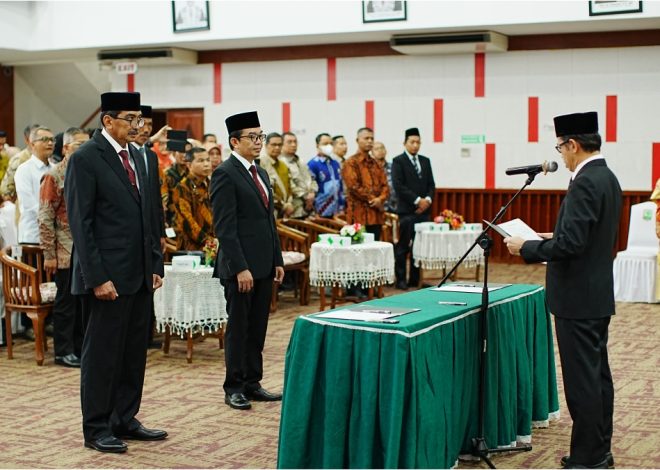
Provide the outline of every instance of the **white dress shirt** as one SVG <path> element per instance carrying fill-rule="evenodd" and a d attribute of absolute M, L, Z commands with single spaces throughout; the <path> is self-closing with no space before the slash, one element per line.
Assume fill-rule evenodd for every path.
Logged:
<path fill-rule="evenodd" d="M 135 164 L 129 150 L 128 144 L 123 148 L 119 143 L 115 141 L 113 137 L 103 128 L 101 133 L 112 146 L 117 153 L 117 157 L 120 161 L 123 169 L 123 160 L 119 153 L 121 150 L 125 150 L 129 156 L 129 163 L 135 174 L 135 178 L 137 187 L 139 192 L 140 186 L 139 179 Z"/>
<path fill-rule="evenodd" d="M 256 166 L 255 162 L 251 163 L 246 159 L 241 156 L 236 152 L 232 150 L 232 153 L 241 163 L 250 174 L 251 178 L 252 176 L 249 169 L 252 165 Z M 269 198 L 269 193 L 268 188 L 257 171 L 257 178 L 265 192 L 267 199 Z"/>
<path fill-rule="evenodd" d="M 38 222 L 38 216 L 40 196 L 40 186 L 42 177 L 52 166 L 45 164 L 34 155 L 31 158 L 19 166 L 15 174 L 15 184 L 18 204 L 20 212 L 20 217 L 18 225 L 18 243 L 25 243 L 40 244 L 40 236 Z"/>
<path fill-rule="evenodd" d="M 599 153 L 599 154 L 594 155 L 586 159 L 576 166 L 576 167 L 571 177 L 571 181 L 573 181 L 578 174 L 581 169 L 587 164 L 591 162 L 597 160 L 601 160 L 605 158 Z"/>

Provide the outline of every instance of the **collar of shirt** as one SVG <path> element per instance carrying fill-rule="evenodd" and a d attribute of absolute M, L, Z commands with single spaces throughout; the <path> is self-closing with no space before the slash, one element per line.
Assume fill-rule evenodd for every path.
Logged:
<path fill-rule="evenodd" d="M 605 158 L 599 153 L 599 154 L 594 155 L 586 159 L 579 164 L 577 166 L 571 177 L 571 181 L 575 179 L 581 169 L 587 164 L 591 162 L 597 160 L 601 160 Z"/>
<path fill-rule="evenodd" d="M 324 155 L 316 155 L 315 158 L 321 162 L 325 162 L 329 163 L 332 159 L 332 158 L 323 154 Z"/>
<path fill-rule="evenodd" d="M 136 149 L 141 152 L 142 152 L 142 149 L 144 149 L 144 146 L 140 146 L 134 142 L 132 142 L 131 145 Z"/>
<path fill-rule="evenodd" d="M 294 154 L 292 155 L 282 153 L 281 156 L 285 158 L 287 162 L 297 162 L 299 158 L 298 156 Z"/>
<path fill-rule="evenodd" d="M 130 154 L 127 144 L 125 147 L 121 147 L 111 135 L 107 132 L 105 128 L 103 128 L 101 133 L 112 146 L 117 154 L 122 150 L 124 150 Z"/>
<path fill-rule="evenodd" d="M 404 149 L 404 153 L 407 155 L 410 160 L 414 165 L 414 159 L 413 155 L 408 152 L 408 151 Z M 417 161 L 419 162 L 418 154 L 414 156 L 417 157 Z"/>
<path fill-rule="evenodd" d="M 254 164 L 256 166 L 255 162 L 251 163 L 246 159 L 240 155 L 235 151 L 232 151 L 232 153 L 241 163 L 245 168 L 248 172 L 250 167 Z"/>
<path fill-rule="evenodd" d="M 36 165 L 37 168 L 49 167 L 51 165 L 43 163 L 43 161 L 39 159 L 36 155 L 32 154 L 30 160 L 33 160 L 33 164 Z"/>
<path fill-rule="evenodd" d="M 357 155 L 356 153 L 355 155 L 358 160 L 363 161 L 368 161 L 367 159 L 376 161 L 371 157 L 370 153 L 366 152 L 358 151 Z"/>

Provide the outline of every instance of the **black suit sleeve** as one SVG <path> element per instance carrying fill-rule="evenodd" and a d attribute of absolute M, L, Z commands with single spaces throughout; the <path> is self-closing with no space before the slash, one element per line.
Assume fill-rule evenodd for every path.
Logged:
<path fill-rule="evenodd" d="M 400 157 L 396 157 L 393 161 L 391 170 L 392 182 L 395 191 L 399 199 L 405 201 L 408 205 L 413 206 L 416 199 L 419 196 L 406 185 L 406 181 L 404 163 Z"/>
<path fill-rule="evenodd" d="M 231 177 L 224 168 L 218 167 L 214 172 L 211 181 L 210 193 L 213 212 L 214 229 L 220 244 L 220 247 L 227 262 L 230 273 L 235 275 L 244 270 L 248 269 L 248 264 L 245 258 L 239 239 L 237 217 L 237 206 L 240 202 L 236 200 L 236 193 L 235 184 Z"/>
<path fill-rule="evenodd" d="M 152 207 L 156 217 L 156 223 L 160 238 L 165 236 L 164 211 L 162 205 L 161 192 L 160 194 L 161 186 L 159 176 L 159 169 L 157 155 L 148 149 L 147 156 L 149 165 L 148 172 L 149 183 L 152 187 L 151 191 Z"/>
<path fill-rule="evenodd" d="M 65 182 L 65 196 L 69 221 L 72 237 L 75 242 L 75 248 L 84 276 L 85 289 L 92 289 L 111 280 L 102 263 L 102 258 L 94 236 L 94 218 L 96 194 L 96 176 L 90 165 L 89 158 L 80 152 L 76 152 L 71 157 L 66 169 Z"/>
<path fill-rule="evenodd" d="M 603 199 L 600 191 L 591 179 L 586 178 L 576 178 L 564 202 L 564 212 L 561 218 L 561 223 L 556 227 L 552 239 L 539 241 L 526 241 L 522 246 L 521 255 L 527 263 L 564 260 L 578 257 L 586 250 L 591 231 L 598 219 Z"/>

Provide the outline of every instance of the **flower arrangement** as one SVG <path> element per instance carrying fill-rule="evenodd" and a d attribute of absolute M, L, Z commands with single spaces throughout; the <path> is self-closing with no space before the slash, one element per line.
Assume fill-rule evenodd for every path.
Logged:
<path fill-rule="evenodd" d="M 346 237 L 350 237 L 353 244 L 354 243 L 362 243 L 364 239 L 364 235 L 365 229 L 360 223 L 355 223 L 355 224 L 343 226 L 340 230 L 340 235 Z"/>
<path fill-rule="evenodd" d="M 204 244 L 202 250 L 204 254 L 205 258 L 204 263 L 207 267 L 212 265 L 216 257 L 219 247 L 219 243 L 217 239 L 207 239 Z"/>
<path fill-rule="evenodd" d="M 444 209 L 440 214 L 440 215 L 434 218 L 434 223 L 445 223 L 449 224 L 451 230 L 459 230 L 465 224 L 463 216 L 453 211 L 448 209 Z"/>

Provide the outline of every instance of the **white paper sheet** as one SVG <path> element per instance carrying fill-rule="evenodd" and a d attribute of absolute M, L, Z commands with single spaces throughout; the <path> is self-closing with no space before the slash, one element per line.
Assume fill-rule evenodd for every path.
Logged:
<path fill-rule="evenodd" d="M 456 283 L 454 284 L 447 284 L 440 287 L 433 288 L 429 290 L 444 292 L 450 292 L 473 293 L 481 293 L 483 290 L 483 283 L 476 283 L 472 284 L 466 283 Z M 498 290 L 511 285 L 512 284 L 493 284 L 488 287 L 489 292 Z"/>
<path fill-rule="evenodd" d="M 525 240 L 542 240 L 541 236 L 538 236 L 537 232 L 527 225 L 525 222 L 518 218 L 506 222 L 498 224 L 503 230 L 512 236 L 517 236 L 522 238 Z"/>
<path fill-rule="evenodd" d="M 350 320 L 374 322 L 382 322 L 392 315 L 389 313 L 384 313 L 386 314 L 360 311 L 347 310 L 337 310 L 314 315 L 315 318 L 326 318 L 346 320 Z"/>

